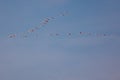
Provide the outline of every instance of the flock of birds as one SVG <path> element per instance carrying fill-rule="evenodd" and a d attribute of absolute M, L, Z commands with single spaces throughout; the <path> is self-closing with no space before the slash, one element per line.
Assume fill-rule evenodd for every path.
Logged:
<path fill-rule="evenodd" d="M 63 13 L 62 13 L 55 17 L 53 17 L 45 18 L 39 25 L 39 26 L 34 27 L 30 29 L 25 32 L 23 33 L 25 34 L 21 34 L 23 38 L 27 38 L 28 36 L 28 34 L 33 33 L 38 30 L 42 27 L 43 27 L 48 24 L 50 20 L 54 20 L 55 19 L 59 16 L 66 16 L 67 14 L 67 12 Z M 79 32 L 79 35 L 85 35 L 92 36 L 90 35 L 101 36 L 108 36 L 108 35 L 104 33 L 102 34 L 93 33 L 87 32 Z M 19 36 L 16 34 L 10 34 L 9 33 L 8 38 L 15 38 Z M 57 33 L 53 34 L 53 33 L 48 34 L 51 36 L 60 36 L 62 34 Z M 72 36 L 73 34 L 69 32 L 70 33 L 65 34 L 68 36 Z"/>
<path fill-rule="evenodd" d="M 55 17 L 52 17 L 46 18 L 38 25 L 40 26 L 36 26 L 30 29 L 29 29 L 25 32 L 23 33 L 25 34 L 21 34 L 24 38 L 28 37 L 28 34 L 32 33 L 38 30 L 42 27 L 43 27 L 48 24 L 50 20 L 54 20 L 55 19 L 59 16 L 64 16 L 68 13 L 64 12 L 66 13 L 62 13 Z M 8 38 L 15 38 L 19 36 L 16 34 L 8 34 Z"/>

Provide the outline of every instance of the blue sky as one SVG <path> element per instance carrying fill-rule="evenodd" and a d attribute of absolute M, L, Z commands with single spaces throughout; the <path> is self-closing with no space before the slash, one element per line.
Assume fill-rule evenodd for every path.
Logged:
<path fill-rule="evenodd" d="M 118 0 L 0 0 L 0 80 L 119 80 L 120 78 L 120 48 L 119 50 L 120 44 L 120 1 Z M 57 17 L 55 20 L 50 20 L 50 22 L 46 25 L 30 35 L 29 33 L 27 38 L 22 37 L 23 33 L 32 28 L 39 25 L 41 21 L 43 21 L 45 18 L 52 17 L 50 16 Z M 83 35 L 79 35 L 80 31 L 89 33 L 88 32 L 92 33 L 92 36 Z M 8 38 L 8 34 L 12 34 L 16 33 L 17 37 L 12 39 Z M 109 36 L 95 36 L 96 33 L 104 34 L 109 34 Z M 57 16 L 62 13 L 65 12 L 69 13 L 65 16 Z M 51 33 L 55 34 L 57 33 L 61 34 L 58 36 L 50 36 Z M 69 36 L 66 34 L 70 32 L 73 35 Z"/>

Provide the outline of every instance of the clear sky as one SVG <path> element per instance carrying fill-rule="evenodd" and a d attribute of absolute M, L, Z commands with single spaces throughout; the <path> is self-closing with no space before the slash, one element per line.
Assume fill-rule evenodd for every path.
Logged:
<path fill-rule="evenodd" d="M 120 80 L 120 0 L 0 0 L 0 80 Z M 34 27 L 40 24 L 40 22 L 46 18 L 52 16 L 57 18 L 51 21 L 46 25 L 30 35 L 29 33 L 27 38 L 22 37 L 23 33 L 29 29 Z M 16 33 L 17 37 L 12 39 L 8 38 L 8 34 L 12 34 Z M 83 35 L 79 35 L 80 30 L 82 32 L 93 33 L 89 36 L 85 34 Z M 110 36 L 95 36 L 96 33 L 103 34 L 107 34 Z M 67 11 L 67 15 L 63 16 L 57 16 L 62 13 Z M 59 33 L 59 36 L 50 36 L 51 32 L 53 34 Z M 70 32 L 73 35 L 69 36 L 66 34 Z"/>

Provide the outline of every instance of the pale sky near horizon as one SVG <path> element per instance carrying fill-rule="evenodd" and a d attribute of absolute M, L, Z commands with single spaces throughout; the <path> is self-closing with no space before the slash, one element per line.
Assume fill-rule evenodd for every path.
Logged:
<path fill-rule="evenodd" d="M 0 0 L 0 80 L 120 80 L 120 23 L 120 0 Z M 27 39 L 20 36 L 29 29 L 39 25 L 42 20 L 49 17 L 58 17 L 55 19 L 50 21 L 49 23 L 32 34 L 28 34 Z M 93 34 L 91 36 L 83 35 L 84 36 L 79 35 L 79 31 L 85 32 L 89 32 Z M 8 38 L 8 34 L 12 33 L 17 34 L 17 37 L 12 39 Z M 95 36 L 96 33 L 104 34 L 105 33 L 110 35 L 108 36 Z M 49 33 L 59 33 L 59 36 L 50 36 Z M 67 15 L 63 16 L 57 16 L 62 13 L 67 11 Z M 70 32 L 73 35 L 69 36 L 66 34 Z"/>

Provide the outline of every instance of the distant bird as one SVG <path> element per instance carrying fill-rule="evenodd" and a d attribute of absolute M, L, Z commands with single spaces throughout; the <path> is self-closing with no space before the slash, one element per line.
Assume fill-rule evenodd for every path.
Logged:
<path fill-rule="evenodd" d="M 16 34 L 11 34 L 7 36 L 10 38 L 15 38 L 16 36 Z"/>
<path fill-rule="evenodd" d="M 69 36 L 71 36 L 71 33 L 68 33 Z"/>
<path fill-rule="evenodd" d="M 82 32 L 79 33 L 82 34 Z"/>

